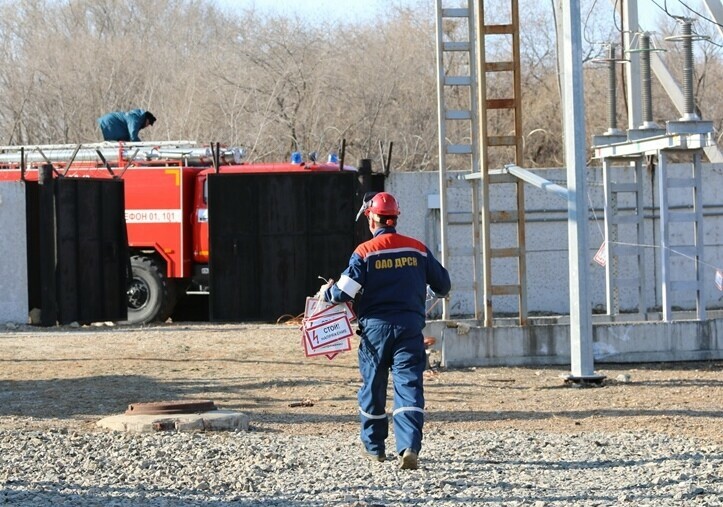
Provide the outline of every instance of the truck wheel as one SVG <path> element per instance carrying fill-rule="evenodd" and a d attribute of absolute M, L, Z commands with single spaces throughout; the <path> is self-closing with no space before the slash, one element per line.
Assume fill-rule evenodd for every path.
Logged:
<path fill-rule="evenodd" d="M 128 324 L 144 324 L 155 321 L 165 321 L 172 313 L 175 302 L 175 293 L 174 286 L 167 278 L 164 271 L 157 261 L 149 257 L 137 256 L 132 256 L 130 260 L 132 275 L 127 291 L 128 309 Z"/>

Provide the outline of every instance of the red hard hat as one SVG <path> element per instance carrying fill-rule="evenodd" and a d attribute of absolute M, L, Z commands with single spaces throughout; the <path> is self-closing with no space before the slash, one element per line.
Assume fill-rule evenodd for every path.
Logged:
<path fill-rule="evenodd" d="M 385 192 L 380 192 L 373 196 L 367 207 L 365 208 L 364 213 L 367 217 L 371 213 L 383 216 L 398 216 L 400 212 L 398 203 L 396 199 L 392 194 Z"/>

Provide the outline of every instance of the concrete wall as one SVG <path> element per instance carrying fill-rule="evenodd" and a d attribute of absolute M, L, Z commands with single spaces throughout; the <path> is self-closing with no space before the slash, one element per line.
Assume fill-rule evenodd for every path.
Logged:
<path fill-rule="evenodd" d="M 442 351 L 442 364 L 447 367 L 517 365 L 570 364 L 570 325 L 548 318 L 548 322 L 523 327 L 515 326 L 479 327 L 473 321 L 449 322 L 435 321 L 429 322 L 424 334 L 438 337 L 436 348 Z M 593 324 L 593 354 L 596 363 L 654 362 L 723 359 L 723 318 L 716 318 L 705 321 L 643 322 Z"/>
<path fill-rule="evenodd" d="M 25 187 L 23 182 L 0 182 L 0 323 L 28 323 L 28 295 L 26 241 Z"/>
<path fill-rule="evenodd" d="M 528 305 L 529 312 L 561 314 L 569 313 L 567 214 L 566 201 L 555 195 L 527 184 L 525 189 Z M 398 231 L 423 239 L 439 257 L 439 235 L 438 174 L 426 172 L 412 173 L 391 173 L 386 188 L 399 198 L 402 213 Z M 719 196 L 719 189 L 723 188 L 723 164 L 704 164 L 703 188 L 705 249 L 706 307 L 723 308 L 723 294 L 714 284 L 716 268 L 723 269 L 723 204 Z M 602 173 L 601 168 L 589 168 L 587 181 L 589 198 L 591 205 L 588 230 L 590 251 L 589 288 L 593 309 L 605 311 L 605 269 L 591 261 L 603 241 L 604 228 Z M 656 175 L 646 171 L 644 194 L 646 210 L 645 236 L 645 277 L 647 281 L 646 305 L 649 309 L 661 306 L 660 281 L 660 236 L 657 209 L 658 196 L 652 191 L 658 187 Z M 472 315 L 474 310 L 473 293 L 469 287 L 473 275 L 471 258 L 459 258 L 449 266 L 453 284 L 453 293 L 450 301 L 451 315 L 457 318 Z M 459 189 L 452 189 L 448 205 L 457 218 L 466 224 L 450 228 L 450 245 L 471 246 L 471 192 L 467 182 L 460 182 Z M 510 185 L 492 185 L 490 202 L 492 210 L 513 209 L 514 194 Z M 516 279 L 514 262 L 494 261 L 492 269 L 494 283 L 512 282 Z M 684 279 L 692 275 L 692 259 L 673 254 L 673 279 Z M 497 226 L 492 232 L 493 247 L 511 246 L 515 232 L 512 226 Z M 515 297 L 499 297 L 492 300 L 495 313 L 517 313 L 517 302 Z M 623 311 L 637 309 L 637 297 L 635 289 L 621 289 L 620 306 Z M 692 294 L 674 293 L 673 307 L 692 310 L 696 304 Z M 536 172 L 543 177 L 565 186 L 566 172 L 562 169 L 544 169 Z M 693 244 L 688 231 L 682 229 L 672 230 L 671 244 Z M 688 206 L 692 201 L 691 192 L 681 192 L 671 198 L 671 206 Z M 622 264 L 621 275 L 632 277 L 637 274 L 637 266 Z M 620 241 L 637 243 L 631 232 L 621 231 Z M 449 173 L 454 183 L 461 174 Z M 620 207 L 632 205 L 621 198 Z"/>

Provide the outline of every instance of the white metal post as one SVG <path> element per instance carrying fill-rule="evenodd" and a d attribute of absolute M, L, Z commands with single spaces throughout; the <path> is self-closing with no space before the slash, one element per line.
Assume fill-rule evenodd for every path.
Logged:
<path fill-rule="evenodd" d="M 565 153 L 568 187 L 568 216 L 569 258 L 571 373 L 570 380 L 601 379 L 595 374 L 593 362 L 591 309 L 588 291 L 588 245 L 587 230 L 588 214 L 586 184 L 586 155 L 582 66 L 581 22 L 579 1 L 569 0 L 563 4 L 563 78 Z"/>
<path fill-rule="evenodd" d="M 706 296 L 704 254 L 704 227 L 702 185 L 702 157 L 700 152 L 695 152 L 693 156 L 693 178 L 695 183 L 693 205 L 695 215 L 694 228 L 695 260 L 695 265 L 697 282 L 696 301 L 697 319 L 701 321 L 706 319 Z"/>
<path fill-rule="evenodd" d="M 616 315 L 619 311 L 616 294 L 617 289 L 613 273 L 613 263 L 617 262 L 614 252 L 613 241 L 617 241 L 616 230 L 617 226 L 614 223 L 616 212 L 615 196 L 612 191 L 612 173 L 614 164 L 611 158 L 603 158 L 603 165 L 604 210 L 604 238 L 607 260 L 605 268 L 606 304 L 607 315 Z"/>
<path fill-rule="evenodd" d="M 440 233 L 440 262 L 449 269 L 449 264 L 447 238 L 448 234 L 447 211 L 448 204 L 447 202 L 448 186 L 446 160 L 446 140 L 444 92 L 444 63 L 442 59 L 443 36 L 442 23 L 442 0 L 436 0 L 436 6 L 437 14 L 436 19 L 437 25 L 437 73 L 438 77 L 437 96 L 439 127 L 439 177 Z M 449 320 L 449 306 L 447 298 L 442 300 L 442 320 Z"/>
<path fill-rule="evenodd" d="M 660 151 L 658 159 L 658 177 L 660 244 L 661 287 L 662 303 L 662 320 L 668 322 L 672 320 L 671 285 L 670 275 L 669 228 L 669 210 L 668 205 L 667 182 L 668 162 L 666 152 Z"/>

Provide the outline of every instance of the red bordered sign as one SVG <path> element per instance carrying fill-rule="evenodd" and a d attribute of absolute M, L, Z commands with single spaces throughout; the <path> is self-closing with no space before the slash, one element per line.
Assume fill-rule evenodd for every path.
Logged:
<path fill-rule="evenodd" d="M 608 258 L 607 242 L 603 242 L 592 260 L 601 266 L 604 267 L 607 265 Z"/>
<path fill-rule="evenodd" d="M 325 356 L 331 360 L 340 353 L 351 350 L 351 343 L 350 339 L 354 334 L 350 324 L 356 317 L 352 309 L 351 303 L 335 304 L 319 301 L 315 298 L 308 297 L 306 301 L 304 320 L 302 327 L 302 343 L 306 357 Z"/>

